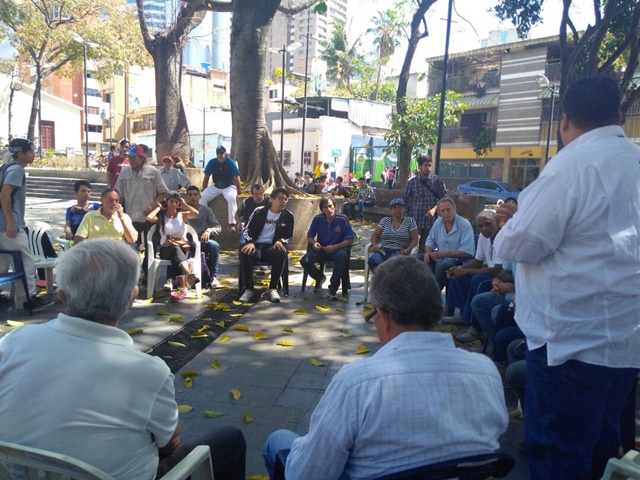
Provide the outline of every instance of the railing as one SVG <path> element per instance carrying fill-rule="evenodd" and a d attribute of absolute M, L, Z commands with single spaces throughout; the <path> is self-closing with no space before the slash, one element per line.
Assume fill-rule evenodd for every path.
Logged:
<path fill-rule="evenodd" d="M 500 82 L 500 70 L 489 70 L 489 71 L 447 76 L 447 89 L 461 93 L 471 91 L 478 91 L 481 87 L 482 91 L 489 89 L 499 88 Z M 431 70 L 429 74 L 429 90 L 428 95 L 433 96 L 441 92 L 442 88 L 442 72 L 438 70 Z"/>
<path fill-rule="evenodd" d="M 545 72 L 546 76 L 550 82 L 559 82 L 561 78 L 561 64 L 558 60 L 553 62 L 547 62 Z"/>
<path fill-rule="evenodd" d="M 492 144 L 495 143 L 496 135 L 496 128 L 494 124 L 488 124 L 481 127 L 444 127 L 443 131 L 442 144 L 472 143 L 477 137 L 482 130 L 489 134 Z"/>

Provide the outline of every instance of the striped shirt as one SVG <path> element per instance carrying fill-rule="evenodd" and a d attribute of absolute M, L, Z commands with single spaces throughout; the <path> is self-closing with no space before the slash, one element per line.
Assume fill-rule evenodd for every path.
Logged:
<path fill-rule="evenodd" d="M 382 240 L 381 244 L 382 248 L 387 248 L 397 250 L 402 250 L 407 248 L 411 242 L 411 231 L 418 229 L 415 219 L 405 216 L 401 225 L 395 231 L 393 228 L 393 221 L 392 217 L 384 217 L 378 225 L 382 229 L 381 240 Z"/>

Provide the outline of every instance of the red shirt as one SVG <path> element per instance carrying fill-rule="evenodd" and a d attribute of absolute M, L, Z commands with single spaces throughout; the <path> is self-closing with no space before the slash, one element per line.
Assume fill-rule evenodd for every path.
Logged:
<path fill-rule="evenodd" d="M 116 183 L 120 174 L 122 170 L 125 166 L 129 165 L 128 157 L 123 157 L 116 155 L 110 159 L 107 168 L 107 172 L 112 174 L 110 187 L 115 188 Z"/>

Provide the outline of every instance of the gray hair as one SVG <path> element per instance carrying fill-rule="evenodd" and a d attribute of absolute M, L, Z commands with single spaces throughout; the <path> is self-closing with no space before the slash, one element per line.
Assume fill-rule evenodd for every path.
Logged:
<path fill-rule="evenodd" d="M 442 302 L 440 289 L 434 277 L 427 264 L 414 257 L 398 255 L 378 266 L 372 280 L 371 289 L 371 297 L 373 306 L 385 311 L 391 320 L 401 326 L 416 326 L 426 330 L 433 329 L 440 319 L 442 312 Z"/>
<path fill-rule="evenodd" d="M 492 210 L 486 209 L 482 211 L 476 216 L 476 221 L 480 218 L 487 218 L 494 221 L 495 222 L 497 222 L 496 213 Z"/>
<path fill-rule="evenodd" d="M 140 262 L 138 256 L 131 247 L 124 243 L 107 239 L 96 239 L 82 242 L 60 256 L 56 263 L 56 278 L 59 288 L 64 292 L 66 300 L 66 314 L 101 323 L 117 321 L 124 315 L 130 302 L 140 272 Z"/>
<path fill-rule="evenodd" d="M 436 208 L 437 210 L 439 208 L 441 203 L 450 203 L 455 211 L 457 208 L 457 207 L 453 199 L 445 196 L 446 197 L 441 198 L 437 203 Z"/>

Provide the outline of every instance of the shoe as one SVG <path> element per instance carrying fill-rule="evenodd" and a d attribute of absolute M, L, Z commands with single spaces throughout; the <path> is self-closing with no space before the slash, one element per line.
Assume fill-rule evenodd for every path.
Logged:
<path fill-rule="evenodd" d="M 171 278 L 169 278 L 168 280 L 167 278 L 165 285 L 164 283 L 163 290 L 166 291 L 173 291 L 173 282 Z"/>
<path fill-rule="evenodd" d="M 326 276 L 323 275 L 319 281 L 317 279 L 313 290 L 314 292 L 318 292 L 322 289 L 322 285 L 326 280 Z"/>
<path fill-rule="evenodd" d="M 41 311 L 55 304 L 54 300 L 48 300 L 42 297 L 35 295 L 30 298 L 30 300 L 23 303 L 24 309 L 29 309 L 29 305 L 31 307 L 31 311 L 36 312 Z"/>
<path fill-rule="evenodd" d="M 330 300 L 334 301 L 338 300 L 337 293 L 338 292 L 333 292 L 330 288 L 329 290 L 329 294 L 327 298 Z"/>
<path fill-rule="evenodd" d="M 194 287 L 196 284 L 200 283 L 200 279 L 194 274 L 191 273 L 186 276 L 186 280 L 190 287 Z"/>
<path fill-rule="evenodd" d="M 460 343 L 469 343 L 481 339 L 483 335 L 483 332 L 472 325 L 466 332 L 456 336 L 455 340 Z"/>
<path fill-rule="evenodd" d="M 217 278 L 215 277 L 213 277 L 211 281 L 210 287 L 213 288 L 219 286 L 219 282 Z"/>
<path fill-rule="evenodd" d="M 269 300 L 273 303 L 278 303 L 282 300 L 281 299 L 276 289 L 270 289 L 268 292 Z"/>
<path fill-rule="evenodd" d="M 185 288 L 178 288 L 178 290 L 174 293 L 172 293 L 170 297 L 171 301 L 178 302 L 182 300 L 186 297 L 187 293 L 187 289 Z"/>
<path fill-rule="evenodd" d="M 239 301 L 245 303 L 250 302 L 254 295 L 253 290 L 247 288 L 239 299 Z"/>
<path fill-rule="evenodd" d="M 267 272 L 269 271 L 269 267 L 267 265 L 263 265 L 259 267 L 259 270 L 262 272 Z"/>
<path fill-rule="evenodd" d="M 236 225 L 234 222 L 233 224 L 229 224 L 229 230 L 232 232 L 236 233 Z"/>
<path fill-rule="evenodd" d="M 466 323 L 462 320 L 460 312 L 456 314 L 452 316 L 446 316 L 442 317 L 442 323 L 445 324 L 464 324 Z"/>

